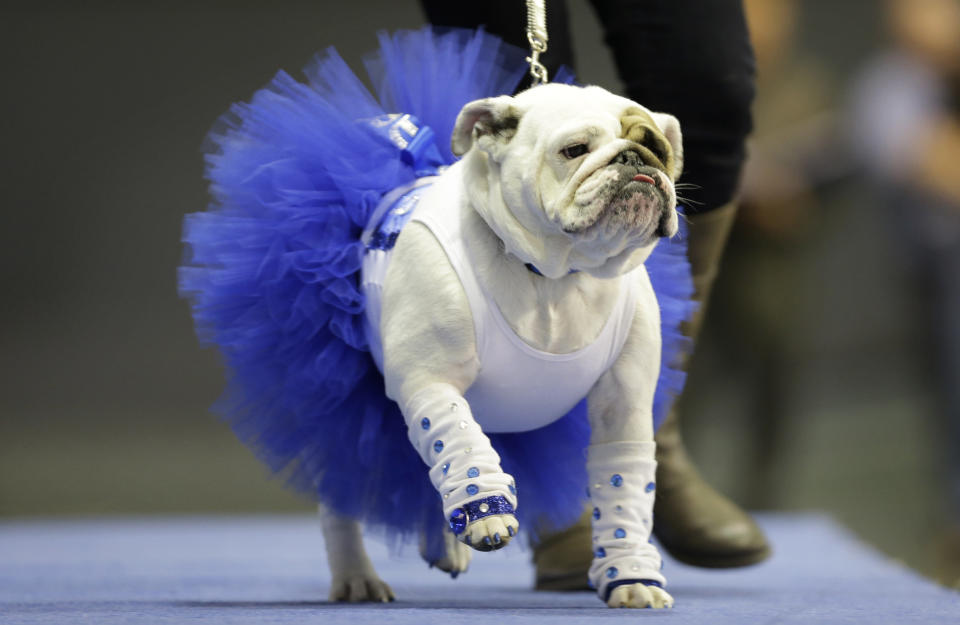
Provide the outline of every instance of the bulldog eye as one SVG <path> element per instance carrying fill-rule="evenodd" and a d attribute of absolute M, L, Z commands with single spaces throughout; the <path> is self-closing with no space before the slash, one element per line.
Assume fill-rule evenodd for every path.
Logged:
<path fill-rule="evenodd" d="M 668 150 L 663 142 L 654 137 L 648 137 L 640 143 L 652 152 L 655 157 L 659 160 L 661 164 L 666 164 L 668 157 Z"/>
<path fill-rule="evenodd" d="M 569 160 L 577 158 L 585 154 L 589 151 L 588 145 L 585 142 L 564 147 L 561 151 L 562 155 Z"/>

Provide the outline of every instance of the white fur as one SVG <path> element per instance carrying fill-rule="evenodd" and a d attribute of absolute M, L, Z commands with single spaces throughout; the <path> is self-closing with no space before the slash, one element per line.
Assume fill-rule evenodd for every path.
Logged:
<path fill-rule="evenodd" d="M 659 308 L 643 264 L 656 242 L 657 216 L 646 203 L 631 199 L 625 216 L 614 216 L 596 201 L 616 176 L 604 170 L 608 162 L 632 143 L 620 137 L 620 118 L 625 110 L 639 105 L 600 89 L 546 84 L 513 97 L 504 96 L 471 103 L 461 113 L 451 144 L 464 158 L 442 175 L 460 177 L 466 190 L 462 205 L 449 208 L 460 211 L 469 257 L 479 281 L 517 335 L 536 349 L 556 353 L 571 352 L 589 344 L 598 336 L 618 296 L 622 281 L 606 279 L 628 273 L 639 285 L 634 322 L 618 360 L 600 378 L 588 396 L 592 446 L 601 451 L 606 442 L 648 443 L 653 441 L 652 404 L 660 363 Z M 424 226 L 413 221 L 398 237 L 384 287 L 381 328 L 386 393 L 404 409 L 415 394 L 435 388 L 453 389 L 462 395 L 476 379 L 479 365 L 472 317 L 467 297 L 440 244 Z M 390 593 L 367 561 L 358 532 L 344 529 L 343 523 L 326 511 L 323 524 L 335 585 L 333 599 L 378 600 Z M 665 607 L 673 601 L 662 589 L 635 584 L 618 588 L 609 600 L 612 605 Z M 479 519 L 467 527 L 475 546 L 481 538 L 499 533 L 504 546 L 510 540 L 505 528 L 518 526 L 512 514 Z M 660 171 L 656 176 L 667 197 L 667 235 L 677 231 L 672 175 Z M 680 158 L 680 133 L 675 118 L 655 113 L 654 118 Z M 470 559 L 456 546 L 438 566 L 453 573 L 465 570 Z M 560 150 L 578 140 L 590 145 L 590 153 L 576 159 L 565 159 Z M 544 275 L 528 272 L 524 263 L 533 263 Z M 366 595 L 354 593 L 353 586 L 370 588 Z M 519 126 L 508 123 L 519 116 Z"/>

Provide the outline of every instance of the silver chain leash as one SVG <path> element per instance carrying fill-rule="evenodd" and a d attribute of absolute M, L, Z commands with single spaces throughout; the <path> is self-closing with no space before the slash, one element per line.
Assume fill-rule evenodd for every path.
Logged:
<path fill-rule="evenodd" d="M 531 56 L 525 58 L 530 65 L 530 74 L 533 78 L 532 85 L 536 85 L 548 82 L 548 75 L 546 67 L 539 60 L 540 55 L 546 52 L 548 39 L 546 23 L 545 0 L 526 0 L 527 12 L 527 37 L 531 50 Z"/>

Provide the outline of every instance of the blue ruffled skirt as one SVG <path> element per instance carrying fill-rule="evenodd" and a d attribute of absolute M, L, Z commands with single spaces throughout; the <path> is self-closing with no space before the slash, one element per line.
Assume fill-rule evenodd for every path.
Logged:
<path fill-rule="evenodd" d="M 183 239 L 188 250 L 179 274 L 180 295 L 189 298 L 200 340 L 219 347 L 228 371 L 228 388 L 215 408 L 268 466 L 297 488 L 343 514 L 386 529 L 392 537 L 425 534 L 437 557 L 443 524 L 440 501 L 427 476 L 427 468 L 407 440 L 405 424 L 397 405 L 385 397 L 383 380 L 369 352 L 363 324 L 364 299 L 359 280 L 363 248 L 359 237 L 383 194 L 455 160 L 448 143 L 459 109 L 470 100 L 512 92 L 526 71 L 523 52 L 482 31 L 435 32 L 425 29 L 380 35 L 380 49 L 364 61 L 375 97 L 331 48 L 305 69 L 305 84 L 281 72 L 248 103 L 234 104 L 209 135 L 213 148 L 205 157 L 212 201 L 207 211 L 186 216 Z M 583 510 L 586 482 L 584 451 L 590 435 L 585 402 L 551 425 L 530 432 L 490 435 L 505 470 L 515 477 L 519 492 L 518 516 L 526 531 L 563 527 L 575 521 Z M 678 327 L 693 311 L 692 285 L 682 236 L 660 243 L 646 264 L 662 307 L 663 365 L 653 410 L 658 425 L 683 384 L 685 374 L 673 367 L 688 346 Z M 393 113 L 410 113 L 435 132 L 428 159 L 414 159 L 373 129 L 369 121 Z"/>

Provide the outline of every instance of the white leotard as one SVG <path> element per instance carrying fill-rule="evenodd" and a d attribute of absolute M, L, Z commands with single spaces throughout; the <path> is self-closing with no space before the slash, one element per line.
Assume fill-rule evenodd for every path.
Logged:
<path fill-rule="evenodd" d="M 487 432 L 520 432 L 542 427 L 562 417 L 584 398 L 603 372 L 611 366 L 625 343 L 634 314 L 636 295 L 635 280 L 622 275 L 618 299 L 597 339 L 589 345 L 570 353 L 557 354 L 541 351 L 528 344 L 513 331 L 494 301 L 481 287 L 470 264 L 462 236 L 458 194 L 461 188 L 455 177 L 441 176 L 417 181 L 423 185 L 407 193 L 390 195 L 383 201 L 395 205 L 397 195 L 403 195 L 399 205 L 406 205 L 401 210 L 413 210 L 411 221 L 418 221 L 429 229 L 444 250 L 465 291 L 474 321 L 479 364 L 478 377 L 465 394 L 477 423 Z M 381 372 L 383 367 L 380 325 L 382 289 L 392 250 L 368 249 L 363 262 L 363 286 L 366 297 L 367 333 L 372 352 Z"/>

